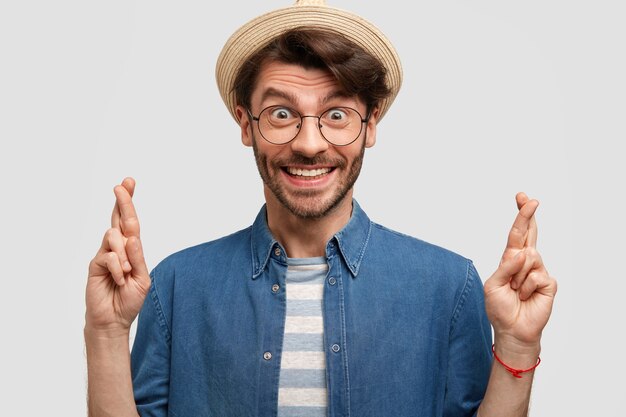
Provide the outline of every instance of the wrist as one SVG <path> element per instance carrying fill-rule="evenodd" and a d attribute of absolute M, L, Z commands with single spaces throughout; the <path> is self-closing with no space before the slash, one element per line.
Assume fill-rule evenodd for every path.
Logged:
<path fill-rule="evenodd" d="M 130 336 L 128 332 L 102 331 L 98 329 L 93 329 L 86 326 L 84 330 L 85 346 L 85 352 L 88 359 L 88 363 L 89 373 L 93 371 L 104 364 L 117 363 L 123 363 L 129 358 L 130 352 Z M 102 372 L 101 368 L 98 372 Z"/>
<path fill-rule="evenodd" d="M 99 326 L 93 326 L 87 323 L 84 328 L 84 336 L 86 341 L 94 341 L 96 340 L 105 341 L 128 340 L 130 336 L 130 327 L 120 326 L 107 326 L 103 327 Z"/>
<path fill-rule="evenodd" d="M 498 337 L 498 334 L 494 339 L 494 351 L 498 358 L 514 368 L 526 369 L 536 364 L 541 352 L 541 346 L 539 341 L 532 343 L 521 342 L 512 338 L 504 337 Z"/>

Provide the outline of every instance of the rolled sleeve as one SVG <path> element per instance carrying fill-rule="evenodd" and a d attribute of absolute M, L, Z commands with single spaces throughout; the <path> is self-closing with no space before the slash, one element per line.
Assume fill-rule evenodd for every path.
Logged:
<path fill-rule="evenodd" d="M 134 393 L 137 410 L 142 417 L 164 417 L 168 415 L 168 406 L 170 371 L 171 335 L 161 304 L 158 293 L 158 271 L 154 270 L 151 274 L 152 284 L 138 318 L 137 330 L 131 354 L 131 367 Z"/>
<path fill-rule="evenodd" d="M 448 368 L 444 409 L 443 415 L 447 417 L 474 416 L 484 396 L 489 378 L 491 366 L 491 346 L 492 342 L 491 327 L 485 312 L 483 285 L 473 263 L 468 261 L 467 277 L 464 288 L 458 301 L 453 315 L 450 335 Z"/>

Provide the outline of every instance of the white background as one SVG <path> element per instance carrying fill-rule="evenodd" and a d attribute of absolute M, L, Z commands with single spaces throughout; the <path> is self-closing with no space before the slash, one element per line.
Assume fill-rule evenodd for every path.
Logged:
<path fill-rule="evenodd" d="M 532 416 L 618 416 L 624 393 L 624 238 L 624 156 L 626 96 L 625 11 L 622 1 L 502 1 L 372 2 L 335 0 L 334 6 L 356 11 L 379 26 L 396 45 L 404 66 L 404 85 L 394 105 L 379 126 L 377 146 L 368 151 L 355 195 L 374 221 L 449 248 L 474 260 L 484 280 L 496 268 L 515 211 L 514 194 L 521 189 L 539 200 L 540 253 L 560 285 L 553 316 L 544 333 L 542 363 L 536 374 L 532 405 Z M 149 268 L 171 252 L 227 234 L 250 224 L 262 202 L 261 184 L 250 149 L 241 146 L 237 128 L 220 100 L 214 80 L 214 63 L 224 42 L 236 28 L 258 14 L 290 4 L 283 1 L 228 1 L 215 6 L 209 1 L 26 1 L 3 2 L 0 8 L 0 162 L 1 202 L 0 379 L 3 416 L 85 415 L 86 372 L 82 331 L 87 266 L 106 230 L 113 201 L 112 187 L 129 174 L 137 179 L 136 199 Z"/>

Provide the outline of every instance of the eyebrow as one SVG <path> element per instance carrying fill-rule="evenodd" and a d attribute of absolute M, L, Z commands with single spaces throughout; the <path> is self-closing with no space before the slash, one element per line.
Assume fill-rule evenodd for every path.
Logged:
<path fill-rule="evenodd" d="M 262 103 L 269 98 L 281 98 L 286 100 L 295 105 L 297 105 L 299 101 L 299 97 L 295 94 L 270 87 L 264 91 L 261 97 L 261 101 Z M 321 106 L 336 98 L 354 98 L 354 96 L 347 93 L 341 90 L 338 90 L 331 93 L 324 97 L 320 98 L 319 102 Z"/>
<path fill-rule="evenodd" d="M 333 92 L 320 100 L 320 105 L 324 106 L 323 105 L 332 100 L 338 98 L 345 99 L 349 99 L 354 98 L 354 95 L 351 95 L 346 92 L 342 90 L 338 90 L 334 92 Z"/>
<path fill-rule="evenodd" d="M 280 90 L 271 87 L 264 91 L 261 97 L 261 101 L 262 103 L 269 98 L 282 98 L 292 103 L 297 103 L 299 101 L 297 96 L 293 94 Z"/>

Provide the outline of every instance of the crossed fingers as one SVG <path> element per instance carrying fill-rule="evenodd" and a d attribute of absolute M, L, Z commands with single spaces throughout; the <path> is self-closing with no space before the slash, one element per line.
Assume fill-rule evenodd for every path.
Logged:
<path fill-rule="evenodd" d="M 125 285 L 125 277 L 132 272 L 143 275 L 148 275 L 141 246 L 139 220 L 132 199 L 135 187 L 135 181 L 131 178 L 125 178 L 122 183 L 114 188 L 116 199 L 111 218 L 111 228 L 106 231 L 99 251 L 93 262 L 94 272 L 104 273 L 108 272 L 117 284 L 121 286 Z"/>
<path fill-rule="evenodd" d="M 504 255 L 503 262 L 512 258 L 519 265 L 511 277 L 510 284 L 511 288 L 519 291 L 520 300 L 526 300 L 536 291 L 542 288 L 549 276 L 544 266 L 542 258 L 536 248 L 538 231 L 535 217 L 535 213 L 539 204 L 538 200 L 532 200 L 524 193 L 518 193 L 515 198 L 519 211 L 510 230 Z"/>
<path fill-rule="evenodd" d="M 140 236 L 140 229 L 137 214 L 132 199 L 135 187 L 135 181 L 131 178 L 125 178 L 122 182 L 122 184 L 114 187 L 114 192 L 116 197 L 116 201 L 111 218 L 111 227 L 114 228 L 119 229 L 126 238 L 133 236 L 138 237 Z"/>
<path fill-rule="evenodd" d="M 537 238 L 537 226 L 534 214 L 540 203 L 536 200 L 531 200 L 523 193 L 516 194 L 516 200 L 519 211 L 516 217 L 508 236 L 506 249 L 520 250 L 526 247 L 536 248 Z"/>

